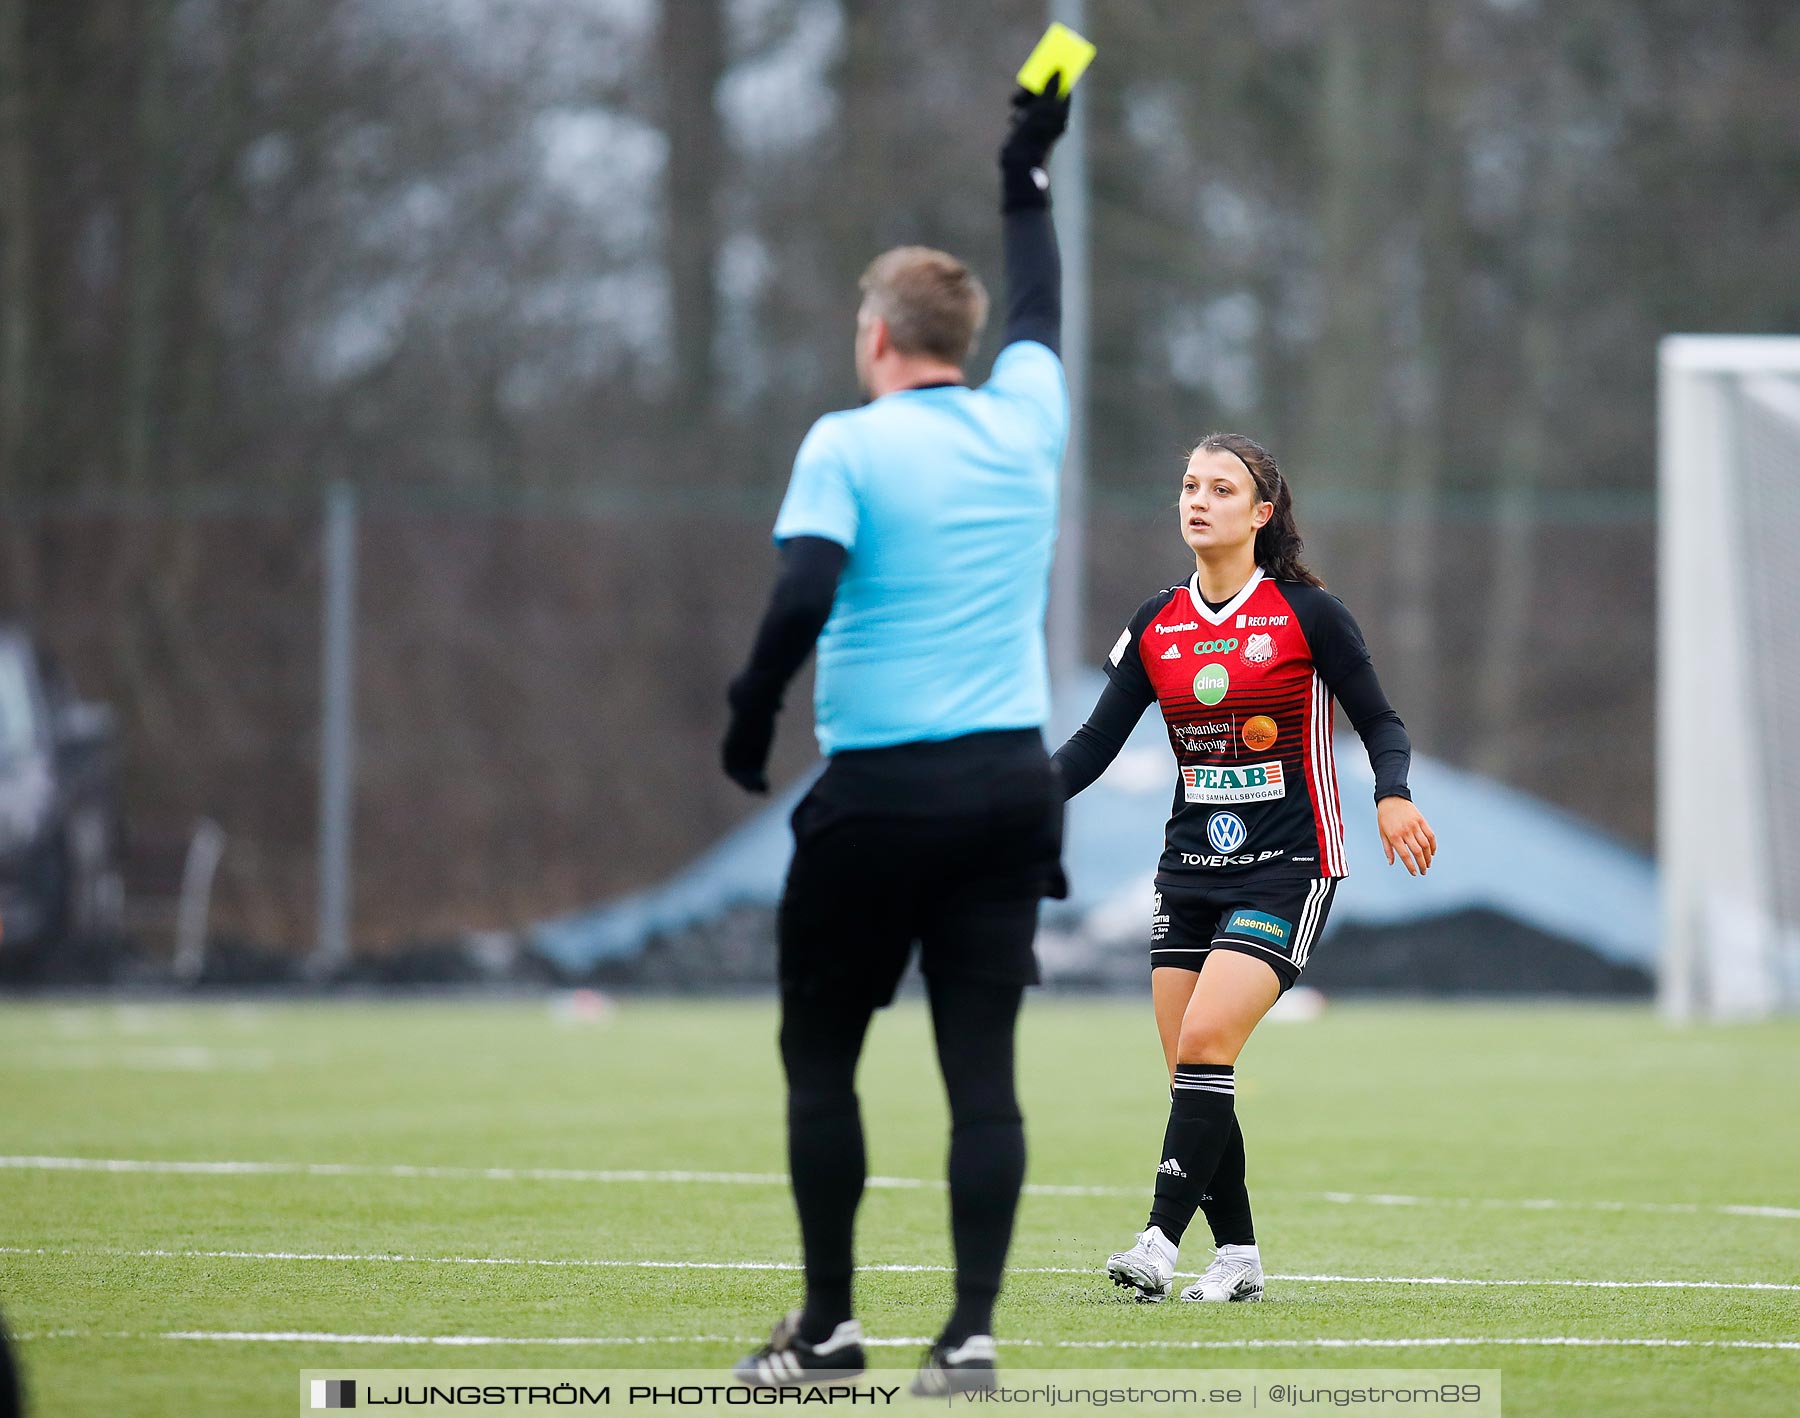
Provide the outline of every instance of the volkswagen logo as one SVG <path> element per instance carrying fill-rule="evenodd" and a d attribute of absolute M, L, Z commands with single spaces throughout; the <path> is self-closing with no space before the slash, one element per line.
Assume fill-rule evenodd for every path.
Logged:
<path fill-rule="evenodd" d="M 1229 812 L 1217 812 L 1212 815 L 1207 825 L 1207 834 L 1209 842 L 1215 851 L 1222 854 L 1233 853 L 1243 846 L 1247 835 L 1245 824 L 1237 814 Z"/>

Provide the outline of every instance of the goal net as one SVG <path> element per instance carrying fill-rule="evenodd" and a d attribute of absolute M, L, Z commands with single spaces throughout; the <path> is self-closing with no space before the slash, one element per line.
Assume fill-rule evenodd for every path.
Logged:
<path fill-rule="evenodd" d="M 1664 1012 L 1673 1017 L 1743 1018 L 1800 1009 L 1800 337 L 1670 336 L 1660 348 L 1657 762 L 1657 827 L 1663 934 L 1659 994 Z"/>

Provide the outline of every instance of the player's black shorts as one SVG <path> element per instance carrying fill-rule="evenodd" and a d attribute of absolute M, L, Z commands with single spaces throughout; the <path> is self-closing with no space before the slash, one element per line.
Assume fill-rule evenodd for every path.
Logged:
<path fill-rule="evenodd" d="M 922 972 L 934 979 L 962 978 L 1028 986 L 1040 980 L 1034 948 L 1039 899 L 1064 892 L 1060 862 L 1063 812 L 1062 794 L 1040 743 L 1022 769 L 1016 757 L 991 792 L 956 798 L 957 812 L 895 811 L 891 802 L 872 807 L 828 773 L 792 814 L 795 848 L 778 917 L 780 977 L 784 992 L 824 995 L 878 1007 L 891 1001 L 917 941 Z"/>
<path fill-rule="evenodd" d="M 1338 885 L 1336 878 L 1256 880 L 1252 879 L 1193 888 L 1159 886 L 1154 900 L 1150 952 L 1152 968 L 1169 966 L 1198 971 L 1212 949 L 1235 950 L 1265 960 L 1279 976 L 1283 993 L 1297 981 L 1324 926 Z"/>

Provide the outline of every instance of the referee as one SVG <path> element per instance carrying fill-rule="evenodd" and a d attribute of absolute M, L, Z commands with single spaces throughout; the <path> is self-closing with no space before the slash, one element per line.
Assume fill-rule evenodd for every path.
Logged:
<path fill-rule="evenodd" d="M 947 1170 L 956 1268 L 956 1305 L 913 1383 L 921 1395 L 993 1387 L 992 1320 L 1025 1167 L 1023 1127 L 1014 1089 L 1014 1031 L 1024 988 L 1039 979 L 1033 948 L 1039 898 L 1064 893 L 1060 862 L 1062 795 L 1040 735 L 1049 707 L 1043 627 L 1069 404 L 1059 356 L 1060 266 L 1049 211 L 1047 159 L 1069 118 L 1057 77 L 1040 96 L 1019 90 L 1000 160 L 1007 299 L 1002 347 L 987 383 L 971 389 L 962 372 L 987 318 L 987 294 L 964 263 L 938 250 L 903 246 L 880 255 L 863 274 L 854 350 L 865 405 L 821 417 L 802 442 L 774 531 L 782 566 L 748 664 L 732 683 L 723 767 L 747 791 L 767 792 L 766 762 L 784 689 L 817 643 L 815 725 L 827 768 L 792 815 L 795 849 L 779 914 L 781 1052 L 787 1078 L 789 1162 L 804 1251 L 806 1298 L 734 1372 L 745 1385 L 784 1386 L 854 1375 L 865 1367 L 862 1329 L 852 1313 L 852 1230 L 867 1171 L 854 1073 L 873 1012 L 890 1002 L 917 941 L 952 1122 Z"/>

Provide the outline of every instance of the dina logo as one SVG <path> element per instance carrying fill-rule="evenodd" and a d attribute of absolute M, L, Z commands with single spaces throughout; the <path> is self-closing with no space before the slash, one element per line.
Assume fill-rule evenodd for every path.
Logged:
<path fill-rule="evenodd" d="M 310 1408 L 315 1409 L 353 1409 L 357 1407 L 357 1380 L 313 1380 L 310 1385 L 311 1393 Z"/>
<path fill-rule="evenodd" d="M 1245 842 L 1248 830 L 1240 816 L 1230 812 L 1219 812 L 1212 815 L 1208 822 L 1207 831 L 1208 841 L 1217 853 L 1227 854 L 1237 851 Z"/>
<path fill-rule="evenodd" d="M 1203 705 L 1216 705 L 1224 699 L 1229 687 L 1229 674 L 1225 666 L 1216 661 L 1201 667 L 1194 680 L 1193 690 L 1196 700 Z"/>

